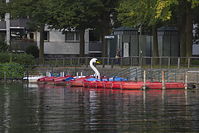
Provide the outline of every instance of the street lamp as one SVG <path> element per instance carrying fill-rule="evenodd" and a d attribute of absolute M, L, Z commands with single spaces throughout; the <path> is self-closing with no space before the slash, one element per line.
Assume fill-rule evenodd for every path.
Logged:
<path fill-rule="evenodd" d="M 138 45 L 139 49 L 138 53 L 139 51 L 139 64 L 141 67 L 142 63 L 142 48 L 141 41 L 142 29 L 142 25 L 140 25 L 138 30 L 139 34 L 139 44 Z"/>

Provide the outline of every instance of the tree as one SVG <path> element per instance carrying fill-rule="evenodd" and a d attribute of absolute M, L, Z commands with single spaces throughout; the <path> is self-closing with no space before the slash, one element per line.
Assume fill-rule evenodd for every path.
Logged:
<path fill-rule="evenodd" d="M 102 45 L 102 56 L 105 57 L 107 56 L 107 48 L 104 36 L 107 35 L 108 35 L 112 32 L 112 28 L 117 25 L 116 20 L 117 22 L 116 15 L 117 15 L 116 12 L 116 7 L 118 6 L 119 2 L 119 0 L 98 0 L 102 3 L 103 7 L 98 14 L 95 19 L 96 21 L 95 27 L 97 31 L 99 31 L 101 37 Z"/>
<path fill-rule="evenodd" d="M 172 2 L 173 3 L 174 3 L 173 0 L 163 0 L 165 1 L 159 0 L 125 0 L 121 2 L 119 7 L 118 9 L 119 13 L 118 17 L 122 24 L 127 26 L 134 27 L 146 26 L 152 28 L 153 40 L 153 49 L 152 54 L 154 57 L 158 57 L 159 56 L 158 51 L 158 43 L 157 32 L 157 28 L 162 22 L 167 21 L 170 19 L 171 15 L 171 11 L 169 10 Z"/>
<path fill-rule="evenodd" d="M 199 7 L 199 1 L 197 0 L 178 0 L 178 4 L 176 4 L 176 7 L 174 11 L 174 15 L 175 13 L 177 17 L 177 21 L 176 23 L 179 30 L 180 36 L 180 56 L 185 57 L 191 57 L 192 55 L 192 50 L 193 30 L 193 26 L 194 20 L 196 23 L 198 18 L 197 18 L 199 10 L 198 5 Z M 174 16 L 173 16 L 174 18 L 176 17 Z M 197 17 L 194 17 L 195 16 Z"/>
<path fill-rule="evenodd" d="M 72 30 L 73 29 L 80 32 L 80 56 L 84 56 L 85 51 L 84 49 L 85 45 L 84 38 L 84 34 L 86 29 L 91 28 L 91 29 L 95 27 L 95 22 L 96 20 L 94 18 L 99 15 L 98 14 L 103 6 L 99 0 L 66 0 L 64 1 L 50 0 L 50 4 L 49 9 L 50 7 L 49 14 L 51 14 L 51 18 L 49 19 L 49 23 L 51 26 L 53 28 L 62 30 L 63 32 Z"/>
<path fill-rule="evenodd" d="M 4 16 L 6 12 L 6 7 L 5 0 L 0 0 L 0 21 L 3 17 L 4 19 Z"/>
<path fill-rule="evenodd" d="M 180 46 L 181 56 L 191 56 L 192 54 L 192 44 L 193 16 L 193 9 L 197 8 L 199 4 L 199 0 L 163 0 L 165 1 L 159 0 L 125 0 L 123 1 L 122 1 L 118 10 L 119 12 L 119 18 L 122 22 L 125 25 L 136 26 L 140 24 L 145 24 L 149 26 L 152 26 L 154 31 L 157 25 L 163 22 L 167 22 L 175 17 L 173 13 L 173 10 L 177 11 L 176 15 L 178 15 L 177 21 L 179 22 L 178 25 L 180 31 L 180 35 L 181 41 Z M 157 56 L 158 49 L 157 41 L 154 41 L 153 48 L 153 56 Z M 158 35 L 152 35 L 154 36 L 152 37 L 156 36 Z M 154 40 L 156 40 L 155 37 Z"/>
<path fill-rule="evenodd" d="M 25 17 L 30 19 L 30 24 L 29 22 L 30 27 L 32 27 L 36 30 L 40 32 L 39 57 L 40 63 L 43 63 L 44 59 L 44 33 L 45 23 L 46 25 L 49 19 L 50 14 L 48 14 L 48 8 L 49 0 L 12 0 L 10 3 L 10 9 L 12 17 L 16 18 L 20 18 Z"/>

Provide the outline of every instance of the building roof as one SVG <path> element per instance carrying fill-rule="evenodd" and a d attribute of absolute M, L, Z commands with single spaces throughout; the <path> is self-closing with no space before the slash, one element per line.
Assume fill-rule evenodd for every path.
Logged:
<path fill-rule="evenodd" d="M 177 28 L 175 27 L 167 27 L 163 26 L 163 27 L 158 28 L 158 31 L 177 31 Z"/>
<path fill-rule="evenodd" d="M 137 31 L 137 29 L 135 28 L 127 27 L 121 26 L 123 27 L 119 27 L 115 29 L 113 30 L 115 31 Z"/>
<path fill-rule="evenodd" d="M 10 28 L 13 29 L 22 29 L 26 28 L 27 30 L 28 26 L 27 23 L 30 21 L 27 19 L 17 19 L 15 20 L 10 20 Z M 6 22 L 4 21 L 0 21 L 0 30 L 6 30 Z"/>

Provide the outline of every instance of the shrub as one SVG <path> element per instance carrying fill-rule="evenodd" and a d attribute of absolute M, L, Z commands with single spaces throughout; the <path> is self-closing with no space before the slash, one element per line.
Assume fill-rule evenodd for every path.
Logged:
<path fill-rule="evenodd" d="M 4 52 L 0 53 L 0 63 L 6 63 L 10 62 L 10 57 L 9 53 L 5 53 Z"/>
<path fill-rule="evenodd" d="M 8 46 L 5 42 L 0 39 L 0 52 L 3 52 L 7 51 L 9 47 Z"/>
<path fill-rule="evenodd" d="M 34 63 L 34 57 L 31 55 L 26 54 L 22 53 L 24 54 L 12 54 L 12 62 L 14 62 L 24 65 L 33 65 Z"/>
<path fill-rule="evenodd" d="M 26 48 L 26 53 L 29 54 L 33 55 L 36 59 L 37 58 L 39 57 L 39 50 L 37 46 L 35 45 L 31 45 Z"/>
<path fill-rule="evenodd" d="M 23 78 L 25 69 L 24 68 L 23 66 L 17 63 L 2 63 L 4 64 L 0 64 L 0 78 L 4 78 L 5 75 L 7 79 L 8 78 L 13 78 L 11 79 L 16 78 Z"/>
<path fill-rule="evenodd" d="M 18 63 L 24 65 L 30 65 L 34 64 L 34 57 L 32 55 L 24 54 L 9 53 L 0 53 L 0 63 L 6 63 L 13 62 Z"/>

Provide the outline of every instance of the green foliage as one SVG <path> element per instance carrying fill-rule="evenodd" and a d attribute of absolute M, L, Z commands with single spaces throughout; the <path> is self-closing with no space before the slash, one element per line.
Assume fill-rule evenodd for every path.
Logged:
<path fill-rule="evenodd" d="M 166 21 L 170 19 L 171 18 L 171 14 L 170 7 L 172 4 L 176 4 L 176 0 L 163 0 L 165 1 L 159 0 L 125 0 L 121 2 L 119 7 L 118 10 L 119 13 L 118 18 L 124 25 L 128 25 L 135 26 L 142 24 L 149 25 L 154 25 L 162 21 Z"/>
<path fill-rule="evenodd" d="M 35 45 L 31 45 L 26 48 L 26 53 L 31 55 L 35 57 L 36 58 L 40 57 L 39 56 L 39 50 L 37 46 Z"/>
<path fill-rule="evenodd" d="M 8 50 L 9 47 L 8 46 L 5 42 L 0 40 L 0 52 L 4 52 Z"/>
<path fill-rule="evenodd" d="M 5 63 L 10 62 L 10 57 L 9 53 L 7 53 L 1 52 L 0 55 L 0 63 Z"/>
<path fill-rule="evenodd" d="M 101 9 L 102 11 L 103 7 L 102 3 L 98 0 L 66 0 L 64 1 L 50 0 L 49 9 L 49 13 L 47 14 L 51 14 L 51 17 L 50 22 L 53 26 L 54 27 L 58 29 L 65 29 L 74 28 L 74 27 L 79 30 L 84 30 L 87 28 L 92 28 L 95 20 L 92 18 L 96 18 L 96 16 L 98 16 Z"/>
<path fill-rule="evenodd" d="M 13 54 L 12 57 L 12 61 L 20 64 L 26 65 L 30 65 L 34 64 L 34 57 L 32 55 L 24 54 Z"/>
<path fill-rule="evenodd" d="M 34 64 L 34 57 L 31 55 L 25 54 L 21 54 L 7 53 L 0 53 L 0 63 L 6 63 L 13 62 L 18 63 L 22 65 L 30 65 Z"/>
<path fill-rule="evenodd" d="M 12 15 L 12 17 L 16 18 L 25 17 L 29 16 L 29 17 L 31 20 L 30 25 L 35 26 L 37 30 L 38 29 L 40 28 L 40 24 L 41 25 L 47 24 L 46 23 L 49 17 L 47 10 L 48 10 L 48 0 L 36 0 L 38 1 L 32 0 L 14 0 L 10 2 L 10 7 Z"/>
<path fill-rule="evenodd" d="M 4 16 L 4 15 L 6 11 L 6 5 L 4 1 L 0 0 L 0 19 L 5 17 Z"/>
<path fill-rule="evenodd" d="M 0 64 L 0 78 L 4 78 L 6 75 L 6 78 L 13 78 L 11 79 L 16 78 L 23 78 L 25 69 L 24 68 L 23 66 L 17 63 L 2 63 L 4 64 Z"/>
<path fill-rule="evenodd" d="M 40 33 L 40 49 L 39 53 L 40 63 L 42 63 L 44 59 L 44 36 L 43 32 L 45 27 L 45 24 L 48 24 L 48 20 L 52 19 L 51 18 L 50 16 L 53 14 L 48 14 L 49 6 L 49 0 L 14 0 L 10 2 L 10 9 L 12 16 L 12 17 L 17 18 L 26 17 L 28 16 L 31 21 L 30 20 L 29 27 L 30 27 L 35 30 L 38 30 Z"/>

